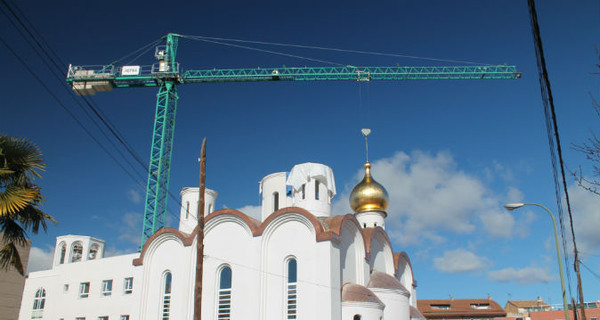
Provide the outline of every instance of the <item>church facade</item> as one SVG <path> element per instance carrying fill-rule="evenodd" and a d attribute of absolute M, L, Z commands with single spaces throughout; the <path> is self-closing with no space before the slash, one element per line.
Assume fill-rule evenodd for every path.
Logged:
<path fill-rule="evenodd" d="M 202 312 L 202 319 L 250 319 L 273 320 L 277 319 L 394 320 L 424 319 L 416 307 L 416 284 L 408 255 L 403 252 L 394 252 L 385 229 L 387 191 L 372 178 L 368 161 L 365 165 L 365 177 L 353 190 L 350 199 L 353 214 L 332 216 L 331 207 L 336 188 L 332 170 L 323 164 L 307 163 L 294 166 L 291 171 L 269 174 L 259 183 L 262 200 L 260 221 L 232 208 L 214 211 L 217 193 L 207 189 L 205 193 L 205 213 Z M 192 319 L 194 306 L 194 288 L 196 256 L 198 188 L 185 188 L 181 191 L 182 203 L 178 229 L 163 228 L 150 237 L 139 253 L 104 258 L 104 241 L 92 237 L 69 235 L 57 237 L 53 266 L 48 270 L 30 273 L 25 285 L 19 319 L 105 320 L 162 319 Z"/>

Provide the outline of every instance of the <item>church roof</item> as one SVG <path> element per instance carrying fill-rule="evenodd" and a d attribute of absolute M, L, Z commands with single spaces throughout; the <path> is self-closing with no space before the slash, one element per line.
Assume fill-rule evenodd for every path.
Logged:
<path fill-rule="evenodd" d="M 371 275 L 369 282 L 367 286 L 369 288 L 376 288 L 397 290 L 405 293 L 409 294 L 409 291 L 394 277 L 385 273 L 374 270 Z"/>
<path fill-rule="evenodd" d="M 365 302 L 378 304 L 383 307 L 385 305 L 381 301 L 372 291 L 365 287 L 361 285 L 357 284 L 348 283 L 343 286 L 342 291 L 342 302 Z"/>

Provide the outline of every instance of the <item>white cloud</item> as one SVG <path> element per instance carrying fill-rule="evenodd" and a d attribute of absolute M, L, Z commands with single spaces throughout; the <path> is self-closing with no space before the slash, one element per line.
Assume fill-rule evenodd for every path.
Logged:
<path fill-rule="evenodd" d="M 515 282 L 521 284 L 525 284 L 544 283 L 556 280 L 556 277 L 552 275 L 545 269 L 530 266 L 522 269 L 509 268 L 493 271 L 488 272 L 488 279 L 501 282 Z"/>
<path fill-rule="evenodd" d="M 139 245 L 141 240 L 140 228 L 142 225 L 142 214 L 138 213 L 129 212 L 122 215 L 121 222 L 118 227 L 119 236 L 118 237 L 119 240 L 124 240 L 133 244 Z"/>
<path fill-rule="evenodd" d="M 31 247 L 29 255 L 29 259 L 27 268 L 27 272 L 32 272 L 50 269 L 52 267 L 53 257 L 54 253 L 53 248 L 49 248 L 46 250 L 36 247 Z"/>
<path fill-rule="evenodd" d="M 243 207 L 238 209 L 237 210 L 242 212 L 251 217 L 258 220 L 259 221 L 261 221 L 261 206 L 259 206 L 247 205 Z"/>
<path fill-rule="evenodd" d="M 578 250 L 584 253 L 592 253 L 600 249 L 600 224 L 600 196 L 599 196 L 574 185 L 569 188 L 570 201 L 571 201 L 575 232 Z M 568 229 L 568 214 L 566 210 L 564 212 Z"/>
<path fill-rule="evenodd" d="M 489 190 L 479 178 L 461 171 L 449 152 L 440 152 L 434 155 L 420 151 L 414 151 L 410 155 L 399 151 L 391 157 L 375 161 L 372 165 L 374 178 L 385 186 L 389 193 L 390 198 L 386 224 L 390 225 L 390 236 L 401 245 L 420 244 L 424 242 L 440 243 L 445 240 L 444 234 L 448 232 L 456 234 L 468 234 L 481 227 L 492 237 L 509 237 L 515 227 L 515 219 L 503 209 L 504 200 L 522 196 L 517 189 L 511 188 L 507 191 L 507 195 L 498 195 Z M 338 214 L 350 212 L 348 201 L 348 192 L 340 196 L 334 205 L 334 212 Z M 354 179 L 355 184 L 363 177 L 363 171 L 359 170 Z"/>
<path fill-rule="evenodd" d="M 130 189 L 127 194 L 130 201 L 136 204 L 138 204 L 142 202 L 142 197 L 140 193 L 136 190 L 132 189 Z"/>
<path fill-rule="evenodd" d="M 490 262 L 487 258 L 478 256 L 472 252 L 465 249 L 460 248 L 458 249 L 444 252 L 443 257 L 433 258 L 434 265 L 437 270 L 447 273 L 463 273 L 481 270 L 489 266 Z"/>
<path fill-rule="evenodd" d="M 487 211 L 480 216 L 481 220 L 485 228 L 490 236 L 497 237 L 509 237 L 512 233 L 513 229 L 515 225 L 515 221 L 514 217 L 510 213 L 505 210 L 499 209 Z"/>

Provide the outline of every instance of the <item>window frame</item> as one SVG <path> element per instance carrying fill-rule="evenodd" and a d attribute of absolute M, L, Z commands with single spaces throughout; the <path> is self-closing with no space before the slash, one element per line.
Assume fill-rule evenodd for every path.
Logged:
<path fill-rule="evenodd" d="M 230 265 L 225 264 L 218 267 L 217 278 L 217 298 L 216 311 L 217 319 L 222 320 L 231 320 L 232 300 L 233 271 Z M 227 268 L 229 271 L 228 287 L 224 287 L 223 280 L 223 273 Z"/>
<path fill-rule="evenodd" d="M 101 292 L 102 296 L 110 296 L 112 295 L 113 283 L 113 279 L 108 279 L 106 280 L 102 280 L 102 285 Z M 108 287 L 110 288 L 107 288 Z"/>
<path fill-rule="evenodd" d="M 160 320 L 169 320 L 171 315 L 170 311 L 172 310 L 172 290 L 173 276 L 171 270 L 165 270 L 161 278 L 162 279 L 161 284 L 161 293 L 160 316 Z"/>
<path fill-rule="evenodd" d="M 125 277 L 123 283 L 123 294 L 128 295 L 128 294 L 132 294 L 133 290 L 133 277 Z"/>
<path fill-rule="evenodd" d="M 40 287 L 36 292 L 34 298 L 33 306 L 32 310 L 31 319 L 39 319 L 43 318 L 43 313 L 45 306 L 46 294 L 46 290 L 42 287 Z"/>
<path fill-rule="evenodd" d="M 285 259 L 285 277 L 286 281 L 285 286 L 285 304 L 284 309 L 285 315 L 285 319 L 298 319 L 298 264 L 296 256 L 290 256 Z M 294 271 L 293 278 L 291 275 L 292 267 L 292 261 L 294 264 L 293 273 Z"/>
<path fill-rule="evenodd" d="M 80 282 L 79 291 L 79 297 L 80 299 L 87 298 L 89 297 L 90 287 L 90 283 L 89 281 L 87 282 Z"/>

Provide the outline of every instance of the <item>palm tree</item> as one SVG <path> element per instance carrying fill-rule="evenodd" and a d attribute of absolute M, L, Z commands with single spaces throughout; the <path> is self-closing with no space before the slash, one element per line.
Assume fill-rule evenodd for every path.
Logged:
<path fill-rule="evenodd" d="M 41 226 L 46 232 L 48 222 L 56 223 L 55 219 L 42 211 L 39 207 L 42 201 L 41 188 L 34 184 L 35 178 L 41 178 L 40 171 L 44 170 L 45 165 L 41 152 L 37 146 L 24 139 L 0 134 L 0 230 L 2 237 L 0 244 L 0 268 L 7 269 L 14 267 L 20 274 L 24 275 L 25 271 L 16 246 L 27 246 L 28 232 L 37 234 Z"/>

